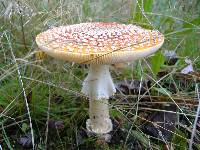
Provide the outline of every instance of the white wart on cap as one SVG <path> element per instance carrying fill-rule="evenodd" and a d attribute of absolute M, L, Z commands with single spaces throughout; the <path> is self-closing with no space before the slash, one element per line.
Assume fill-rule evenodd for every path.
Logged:
<path fill-rule="evenodd" d="M 162 45 L 164 41 L 164 37 L 159 31 L 155 30 L 147 30 L 135 25 L 129 24 L 129 25 L 114 23 L 93 22 L 89 23 L 83 23 L 72 25 L 57 27 L 48 30 L 40 34 L 36 38 L 36 42 L 41 50 L 54 57 L 61 59 L 78 63 L 93 64 L 111 64 L 115 63 L 131 61 L 139 58 L 147 56 L 153 53 L 159 49 Z"/>

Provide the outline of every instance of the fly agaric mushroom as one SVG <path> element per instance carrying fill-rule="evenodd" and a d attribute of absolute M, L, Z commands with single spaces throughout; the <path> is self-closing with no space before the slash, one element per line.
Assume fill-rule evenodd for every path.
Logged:
<path fill-rule="evenodd" d="M 109 71 L 109 64 L 132 61 L 140 58 L 145 57 L 157 51 L 162 45 L 164 41 L 164 36 L 158 31 L 154 30 L 150 30 L 144 29 L 138 26 L 130 24 L 129 25 L 114 23 L 93 22 L 89 23 L 83 23 L 59 27 L 55 27 L 44 32 L 40 34 L 36 37 L 36 42 L 39 48 L 51 56 L 56 58 L 78 63 L 83 64 L 90 64 L 89 72 L 86 78 L 83 83 L 83 86 L 81 92 L 89 97 L 89 118 L 86 123 L 86 127 L 88 131 L 93 132 L 100 135 L 108 133 L 112 130 L 113 126 L 109 114 L 109 105 L 108 101 L 109 97 L 113 95 L 116 91 L 112 78 Z"/>

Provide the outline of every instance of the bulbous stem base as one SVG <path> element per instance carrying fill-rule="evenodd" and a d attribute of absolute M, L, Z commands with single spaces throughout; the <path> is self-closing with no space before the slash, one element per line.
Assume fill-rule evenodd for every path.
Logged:
<path fill-rule="evenodd" d="M 93 132 L 98 134 L 102 134 L 109 133 L 113 128 L 112 122 L 109 115 L 109 111 L 108 100 L 90 100 L 89 107 L 89 113 L 90 119 L 88 119 L 86 123 L 86 127 L 89 132 Z"/>
<path fill-rule="evenodd" d="M 112 131 L 113 127 L 109 114 L 109 105 L 108 101 L 109 97 L 113 95 L 116 91 L 114 84 L 109 71 L 109 66 L 105 65 L 91 65 L 90 68 L 88 75 L 84 81 L 83 84 L 82 93 L 86 94 L 89 98 L 89 113 L 90 119 L 87 120 L 86 125 L 87 129 L 89 132 L 93 132 L 97 134 L 105 134 L 111 131 Z"/>

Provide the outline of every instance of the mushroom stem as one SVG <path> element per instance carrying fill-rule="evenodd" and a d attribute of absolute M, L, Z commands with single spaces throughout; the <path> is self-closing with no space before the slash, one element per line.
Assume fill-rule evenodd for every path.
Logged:
<path fill-rule="evenodd" d="M 107 65 L 90 65 L 90 67 L 88 75 L 84 81 L 83 84 L 82 93 L 86 94 L 89 98 L 90 99 L 89 112 L 90 119 L 87 120 L 86 124 L 88 131 L 90 131 L 98 134 L 102 134 L 110 132 L 112 129 L 112 123 L 110 119 L 109 112 L 108 100 L 110 96 L 112 96 L 116 91 L 114 84 L 109 71 L 109 66 Z"/>
<path fill-rule="evenodd" d="M 108 100 L 104 99 L 100 100 L 90 100 L 89 105 L 89 113 L 90 119 L 88 119 L 86 123 L 86 127 L 89 132 L 92 132 L 97 134 L 101 134 L 110 133 L 108 132 L 112 131 L 112 123 L 109 114 L 109 109 Z"/>

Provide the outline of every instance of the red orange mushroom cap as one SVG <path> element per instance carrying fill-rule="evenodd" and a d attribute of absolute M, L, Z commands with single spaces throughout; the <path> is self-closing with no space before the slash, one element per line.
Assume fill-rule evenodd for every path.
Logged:
<path fill-rule="evenodd" d="M 44 51 L 48 54 L 52 56 L 57 58 L 75 62 L 79 63 L 98 64 L 110 64 L 114 63 L 131 61 L 139 58 L 147 56 L 153 53 L 161 47 L 164 41 L 164 37 L 159 31 L 155 30 L 150 30 L 144 29 L 138 26 L 130 24 L 128 25 L 116 23 L 93 22 L 89 23 L 83 23 L 59 27 L 55 27 L 39 34 L 36 38 L 36 42 L 40 49 Z"/>

